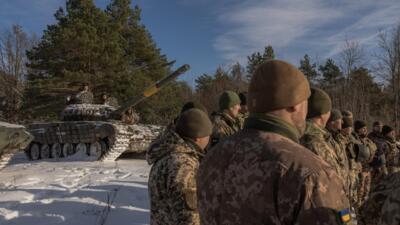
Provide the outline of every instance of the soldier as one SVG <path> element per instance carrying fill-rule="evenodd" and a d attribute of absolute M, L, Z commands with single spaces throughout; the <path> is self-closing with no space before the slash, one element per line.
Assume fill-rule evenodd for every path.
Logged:
<path fill-rule="evenodd" d="M 198 109 L 202 111 L 207 115 L 208 115 L 208 112 L 206 108 L 200 103 L 196 101 L 190 101 L 186 103 L 185 103 L 182 108 L 179 115 L 169 124 L 166 127 L 151 145 L 156 145 L 159 143 L 165 141 L 163 140 L 171 134 L 168 133 L 173 132 L 175 132 L 176 124 L 178 120 L 180 115 L 181 115 L 188 110 L 193 108 Z"/>
<path fill-rule="evenodd" d="M 342 178 L 347 177 L 347 176 L 342 169 L 341 161 L 336 152 L 337 144 L 329 132 L 325 127 L 330 117 L 332 105 L 329 95 L 322 90 L 317 88 L 311 88 L 311 94 L 308 100 L 308 106 L 307 123 L 305 133 L 300 140 L 301 144 L 313 152 L 318 155 L 328 163 L 336 172 Z M 345 184 L 348 180 L 344 180 Z"/>
<path fill-rule="evenodd" d="M 395 192 L 400 186 L 400 173 L 394 173 L 385 177 L 373 188 L 369 197 L 363 205 L 361 210 L 362 216 L 360 219 L 361 225 L 381 225 L 385 224 L 385 220 L 387 225 L 397 225 L 399 221 L 396 221 L 396 223 L 388 223 L 394 218 L 391 216 L 398 216 L 399 211 L 392 211 L 393 207 L 392 208 L 391 200 L 388 200 L 388 196 Z M 381 224 L 379 221 L 380 219 L 382 222 Z M 387 204 L 384 208 L 384 204 Z"/>
<path fill-rule="evenodd" d="M 140 118 L 139 114 L 137 113 L 136 112 L 133 108 L 130 108 L 124 112 L 121 117 L 121 121 L 126 124 L 135 124 L 139 122 Z"/>
<path fill-rule="evenodd" d="M 382 122 L 378 121 L 375 121 L 373 124 L 373 131 L 368 134 L 368 138 L 372 140 L 376 144 L 383 138 L 382 135 L 382 130 L 383 126 Z"/>
<path fill-rule="evenodd" d="M 338 135 L 338 139 L 341 145 L 345 147 L 347 157 L 349 161 L 349 193 L 351 205 L 357 209 L 359 206 L 358 194 L 359 184 L 359 176 L 362 170 L 361 163 L 357 159 L 357 154 L 356 150 L 358 146 L 362 145 L 361 141 L 357 140 L 353 134 L 353 114 L 349 111 L 342 111 L 343 118 L 342 129 L 340 130 L 340 134 Z"/>
<path fill-rule="evenodd" d="M 393 128 L 387 125 L 384 125 L 382 129 L 382 133 L 384 141 L 384 147 L 383 147 L 385 155 L 386 161 L 386 166 L 388 173 L 391 173 L 400 172 L 400 163 L 399 165 L 400 155 L 399 150 L 397 147 L 395 137 L 395 132 Z"/>
<path fill-rule="evenodd" d="M 75 104 L 93 104 L 93 95 L 91 91 L 90 90 L 89 85 L 88 83 L 84 83 L 81 88 L 81 91 L 77 94 L 75 95 L 74 100 L 73 98 Z"/>
<path fill-rule="evenodd" d="M 101 97 L 101 104 L 107 105 L 117 108 L 119 106 L 118 101 L 115 97 L 109 97 L 107 93 L 103 93 Z"/>
<path fill-rule="evenodd" d="M 360 140 L 363 146 L 359 145 L 357 147 L 357 161 L 361 163 L 362 169 L 359 177 L 358 198 L 358 206 L 361 206 L 368 197 L 370 193 L 371 183 L 372 179 L 371 174 L 372 169 L 370 165 L 373 159 L 377 149 L 376 145 L 367 136 L 368 132 L 367 127 L 365 122 L 360 120 L 356 120 L 354 124 L 356 136 L 358 140 Z"/>
<path fill-rule="evenodd" d="M 386 200 L 382 208 L 382 213 L 381 218 L 379 224 L 384 225 L 395 225 L 400 223 L 400 187 L 397 187 L 393 192 L 392 190 L 389 196 Z"/>
<path fill-rule="evenodd" d="M 220 96 L 219 103 L 219 107 L 220 111 L 213 114 L 212 119 L 214 125 L 211 143 L 212 147 L 213 146 L 220 141 L 219 140 L 223 138 L 234 134 L 240 130 L 240 126 L 237 119 L 239 114 L 240 108 L 240 98 L 235 92 L 231 91 L 226 91 Z"/>
<path fill-rule="evenodd" d="M 350 221 L 349 204 L 342 181 L 333 169 L 321 158 L 299 144 L 299 140 L 306 126 L 307 100 L 310 95 L 309 83 L 306 78 L 296 67 L 283 61 L 277 60 L 269 60 L 258 67 L 252 78 L 249 88 L 249 116 L 246 120 L 244 129 L 236 134 L 221 141 L 208 153 L 200 166 L 197 180 L 200 218 L 203 225 L 230 224 L 234 225 L 245 224 L 249 225 L 258 224 L 277 224 L 282 225 L 297 224 L 301 225 L 354 223 Z"/>
<path fill-rule="evenodd" d="M 149 192 L 151 204 L 150 210 L 151 214 L 150 225 L 199 225 L 200 223 L 197 206 L 196 185 L 196 180 L 197 172 L 200 162 L 204 155 L 204 149 L 208 144 L 210 136 L 212 132 L 212 123 L 206 114 L 202 111 L 198 109 L 190 109 L 182 114 L 177 121 L 175 132 L 170 132 L 169 137 L 164 139 L 165 141 L 154 146 L 148 150 L 147 155 L 148 164 L 152 165 L 149 177 Z"/>
<path fill-rule="evenodd" d="M 342 112 L 336 109 L 331 110 L 331 114 L 326 127 L 327 129 L 331 134 L 334 140 L 332 144 L 337 155 L 339 161 L 338 163 L 341 168 L 341 172 L 340 175 L 345 179 L 345 183 L 348 188 L 350 184 L 350 179 L 349 160 L 347 156 L 345 143 L 341 142 L 341 137 L 340 139 L 341 134 L 340 131 L 342 128 L 343 121 L 343 117 Z"/>
<path fill-rule="evenodd" d="M 238 117 L 238 120 L 240 125 L 240 129 L 243 129 L 245 119 L 248 117 L 247 99 L 247 92 L 241 92 L 240 94 L 239 92 L 240 104 L 240 109 Z"/>

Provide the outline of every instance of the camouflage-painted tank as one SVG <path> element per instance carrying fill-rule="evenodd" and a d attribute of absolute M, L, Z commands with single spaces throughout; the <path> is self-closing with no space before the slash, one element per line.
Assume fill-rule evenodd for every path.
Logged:
<path fill-rule="evenodd" d="M 13 155 L 17 152 L 26 148 L 33 139 L 33 136 L 27 132 L 25 127 L 21 125 L 17 125 L 4 122 L 0 122 L 0 170 L 4 168 L 8 163 Z"/>
<path fill-rule="evenodd" d="M 146 89 L 140 97 L 130 99 L 118 109 L 108 105 L 92 104 L 72 104 L 67 106 L 62 113 L 60 122 L 44 123 L 39 123 L 28 125 L 29 132 L 33 134 L 35 138 L 26 150 L 28 157 L 33 160 L 52 158 L 66 157 L 72 155 L 90 156 L 90 158 L 105 161 L 115 161 L 123 152 L 143 152 L 158 135 L 162 131 L 163 127 L 159 126 L 142 124 L 134 124 L 135 119 L 128 119 L 134 116 L 128 113 L 130 109 L 147 98 L 158 92 L 162 87 L 182 74 L 190 68 L 189 65 L 184 65 L 177 70 L 155 84 Z M 84 154 L 75 154 L 79 152 Z"/>

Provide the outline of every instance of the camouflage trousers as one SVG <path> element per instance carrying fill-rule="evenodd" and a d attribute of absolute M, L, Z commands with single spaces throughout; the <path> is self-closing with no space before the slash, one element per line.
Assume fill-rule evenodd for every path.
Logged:
<path fill-rule="evenodd" d="M 359 179 L 358 198 L 357 207 L 359 207 L 365 202 L 369 195 L 371 188 L 371 180 L 372 182 L 371 172 L 367 171 L 364 171 L 360 173 Z"/>
<path fill-rule="evenodd" d="M 349 174 L 349 199 L 352 206 L 357 208 L 358 207 L 357 202 L 358 204 L 358 197 L 359 179 L 359 175 L 358 177 L 359 171 L 357 170 L 351 170 Z"/>

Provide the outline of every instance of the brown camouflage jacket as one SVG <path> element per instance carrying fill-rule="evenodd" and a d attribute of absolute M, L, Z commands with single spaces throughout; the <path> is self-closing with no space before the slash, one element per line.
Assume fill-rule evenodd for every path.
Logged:
<path fill-rule="evenodd" d="M 400 161 L 399 163 L 400 157 L 400 153 L 398 148 L 397 147 L 396 142 L 394 138 L 385 137 L 384 140 L 384 151 L 386 159 L 386 166 L 391 173 L 392 168 L 399 168 L 400 166 Z"/>
<path fill-rule="evenodd" d="M 343 180 L 347 188 L 349 185 L 348 161 L 343 160 L 339 157 L 336 149 L 340 149 L 341 147 L 333 138 L 328 130 L 317 125 L 308 120 L 304 136 L 300 140 L 301 144 L 319 156 L 329 164 L 337 173 Z"/>
<path fill-rule="evenodd" d="M 362 207 L 360 211 L 361 215 L 360 219 L 363 225 L 380 225 L 384 223 L 378 223 L 380 219 L 384 216 L 388 215 L 388 213 L 393 215 L 397 213 L 397 217 L 400 211 L 394 212 L 390 211 L 386 206 L 386 210 L 381 210 L 386 200 L 387 201 L 388 197 L 392 192 L 400 187 L 400 173 L 393 173 L 385 177 L 377 184 L 376 184 L 371 192 L 370 197 L 366 201 Z M 391 225 L 398 224 L 398 220 L 397 223 L 387 223 Z"/>
<path fill-rule="evenodd" d="M 198 186 L 199 210 L 202 225 L 251 225 L 255 224 L 282 225 L 302 224 L 313 225 L 326 225 L 341 224 L 338 219 L 338 213 L 349 207 L 342 181 L 327 163 L 307 149 L 297 143 L 299 134 L 295 128 L 280 119 L 273 116 L 265 115 L 264 119 L 249 117 L 246 121 L 244 130 L 223 140 L 208 153 L 200 166 L 197 182 Z"/>
<path fill-rule="evenodd" d="M 213 132 L 211 138 L 211 144 L 212 146 L 216 144 L 222 139 L 228 136 L 230 136 L 236 133 L 240 130 L 240 122 L 227 114 L 222 112 L 217 112 L 212 115 L 213 128 Z"/>
<path fill-rule="evenodd" d="M 196 178 L 200 160 L 203 156 L 202 150 L 196 145 L 190 141 L 182 138 L 170 129 L 163 138 L 156 143 L 152 144 L 147 153 L 147 161 L 152 167 L 150 173 L 148 182 L 151 208 L 151 216 L 150 225 L 199 225 L 199 216 L 197 208 L 196 183 Z"/>
<path fill-rule="evenodd" d="M 391 192 L 389 196 L 386 200 L 382 208 L 382 212 L 381 219 L 379 224 L 382 225 L 389 225 L 400 224 L 400 187 Z"/>

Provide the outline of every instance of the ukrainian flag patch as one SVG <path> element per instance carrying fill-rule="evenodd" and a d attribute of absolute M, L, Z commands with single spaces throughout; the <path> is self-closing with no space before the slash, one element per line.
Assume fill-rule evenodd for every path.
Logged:
<path fill-rule="evenodd" d="M 345 224 L 349 222 L 350 222 L 351 218 L 350 210 L 349 209 L 346 209 L 339 211 L 339 217 L 341 222 Z"/>

